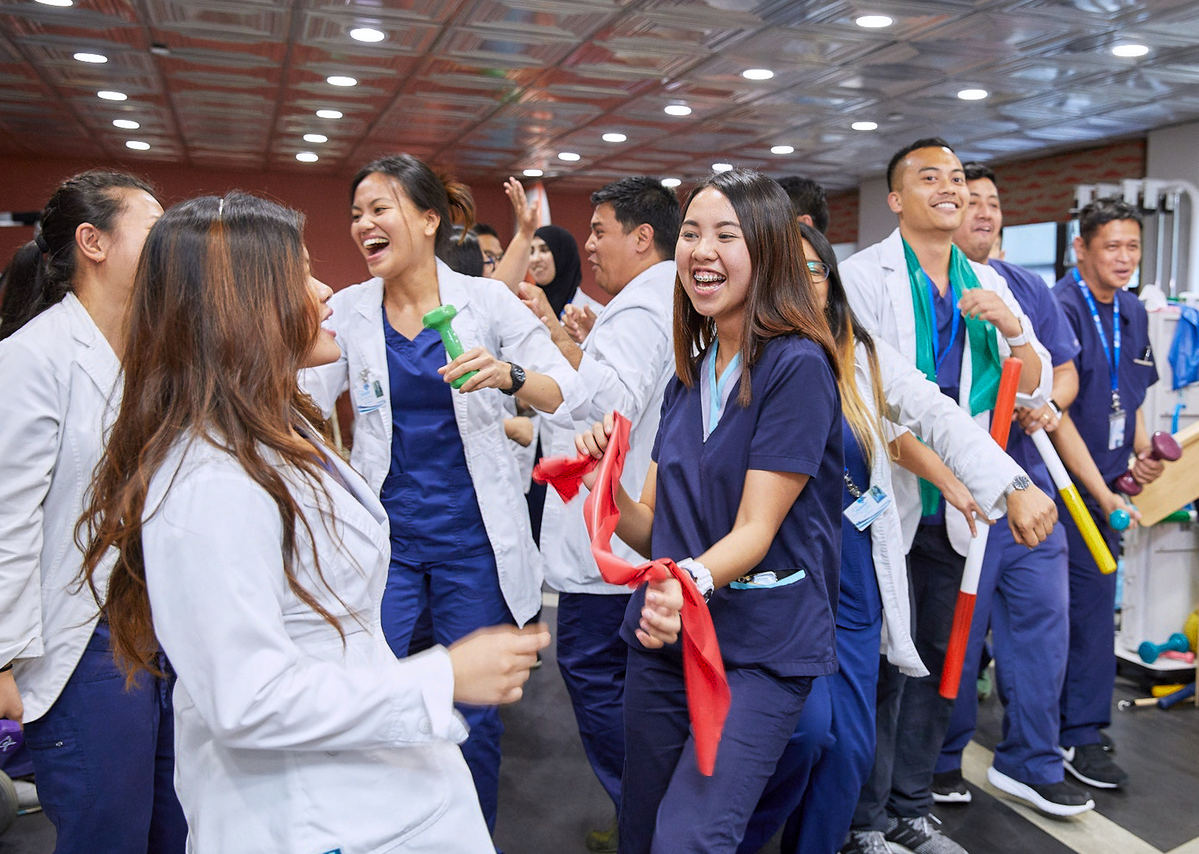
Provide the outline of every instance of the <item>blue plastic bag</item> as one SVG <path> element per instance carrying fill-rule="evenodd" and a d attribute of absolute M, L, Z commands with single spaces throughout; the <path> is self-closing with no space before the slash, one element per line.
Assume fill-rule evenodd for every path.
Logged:
<path fill-rule="evenodd" d="M 1182 306 L 1178 323 L 1168 357 L 1172 375 L 1172 389 L 1177 390 L 1195 382 L 1199 377 L 1199 310 L 1190 306 Z"/>

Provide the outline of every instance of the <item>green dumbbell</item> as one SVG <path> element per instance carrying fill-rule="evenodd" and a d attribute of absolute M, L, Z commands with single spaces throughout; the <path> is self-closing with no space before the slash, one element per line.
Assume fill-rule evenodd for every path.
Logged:
<path fill-rule="evenodd" d="M 439 307 L 429 312 L 422 317 L 422 326 L 437 331 L 451 360 L 458 358 L 464 351 L 463 345 L 452 327 L 451 322 L 457 313 L 455 306 L 447 304 Z M 458 389 L 478 372 L 471 371 L 451 381 L 452 388 Z"/>

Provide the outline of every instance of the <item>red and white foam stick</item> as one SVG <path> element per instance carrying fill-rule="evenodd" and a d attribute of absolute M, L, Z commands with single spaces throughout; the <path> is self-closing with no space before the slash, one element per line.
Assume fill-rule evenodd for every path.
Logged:
<path fill-rule="evenodd" d="M 941 696 L 951 700 L 956 698 L 969 639 L 981 570 L 988 539 L 989 528 L 986 524 L 979 526 L 977 535 L 970 542 L 960 585 L 946 657 L 942 671 L 939 692 Z M 992 413 L 991 436 L 1001 449 L 1006 449 L 1014 411 L 1017 388 L 1023 362 L 1017 358 L 1008 358 L 1004 362 L 995 406 Z"/>

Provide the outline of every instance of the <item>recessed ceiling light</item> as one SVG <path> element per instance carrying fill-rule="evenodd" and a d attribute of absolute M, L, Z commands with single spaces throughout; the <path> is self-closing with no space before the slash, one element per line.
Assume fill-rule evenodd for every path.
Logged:
<path fill-rule="evenodd" d="M 751 68 L 743 71 L 742 76 L 749 80 L 762 81 L 771 79 L 775 76 L 773 70 L 762 68 Z"/>
<path fill-rule="evenodd" d="M 313 152 L 303 151 L 305 152 L 300 152 L 295 155 L 296 160 L 305 163 L 312 163 L 316 162 L 320 159 L 317 154 Z"/>
<path fill-rule="evenodd" d="M 127 119 L 116 119 L 111 123 L 117 128 L 129 130 L 135 130 L 140 128 L 140 123 L 136 121 Z"/>
<path fill-rule="evenodd" d="M 1111 53 L 1117 57 L 1126 58 L 1137 58 L 1145 56 L 1150 51 L 1147 45 L 1136 43 L 1126 43 L 1116 45 L 1111 48 Z"/>
<path fill-rule="evenodd" d="M 734 169 L 733 165 L 728 163 L 718 162 L 712 164 L 712 170 L 715 172 L 724 172 Z"/>
<path fill-rule="evenodd" d="M 681 185 L 681 180 L 677 178 L 669 177 L 661 179 L 661 183 L 664 187 L 672 189 Z"/>
<path fill-rule="evenodd" d="M 529 169 L 524 169 L 522 174 L 526 177 L 540 177 L 544 174 L 543 170 L 534 168 L 527 168 Z"/>
<path fill-rule="evenodd" d="M 602 137 L 603 141 L 613 143 L 618 143 L 625 142 L 627 138 L 626 134 L 618 132 L 609 132 L 603 134 Z"/>
<path fill-rule="evenodd" d="M 328 141 L 328 137 L 326 135 L 315 133 L 308 133 L 303 135 L 303 140 L 310 143 L 324 143 Z"/>
<path fill-rule="evenodd" d="M 878 123 L 871 121 L 856 121 L 851 124 L 851 128 L 856 131 L 872 131 L 878 129 Z"/>
<path fill-rule="evenodd" d="M 335 75 L 327 77 L 327 82 L 331 85 L 342 87 L 352 87 L 357 85 L 358 81 L 354 77 Z"/>
<path fill-rule="evenodd" d="M 368 27 L 361 27 L 350 30 L 349 34 L 352 39 L 362 42 L 371 43 L 381 42 L 386 38 L 386 34 L 380 30 Z"/>
<path fill-rule="evenodd" d="M 148 150 L 151 148 L 150 144 L 144 141 L 138 140 L 128 140 L 125 144 L 126 147 L 133 150 L 143 151 Z"/>
<path fill-rule="evenodd" d="M 664 113 L 673 116 L 687 116 L 692 113 L 692 109 L 688 106 L 684 104 L 669 104 L 664 107 Z"/>
<path fill-rule="evenodd" d="M 115 101 L 126 101 L 128 96 L 124 93 L 116 91 L 100 91 L 96 93 L 98 97 L 104 100 Z"/>
<path fill-rule="evenodd" d="M 855 24 L 860 27 L 870 29 L 885 28 L 891 26 L 894 22 L 893 18 L 886 15 L 878 14 L 861 15 L 855 19 Z"/>
<path fill-rule="evenodd" d="M 781 155 L 788 155 L 794 153 L 794 146 L 788 145 L 775 145 L 770 148 L 772 154 Z"/>
<path fill-rule="evenodd" d="M 558 153 L 557 157 L 561 160 L 567 162 L 576 162 L 582 158 L 578 153 L 566 151 Z"/>
<path fill-rule="evenodd" d="M 58 7 L 69 7 L 73 5 L 73 0 L 38 0 L 36 1 L 44 5 Z"/>
<path fill-rule="evenodd" d="M 341 111 L 329 109 L 321 109 L 316 111 L 315 115 L 320 118 L 325 119 L 339 119 L 343 117 L 343 113 Z"/>
<path fill-rule="evenodd" d="M 99 64 L 107 63 L 108 59 L 106 56 L 100 54 L 85 52 L 78 52 L 72 55 L 75 60 L 86 63 Z"/>
<path fill-rule="evenodd" d="M 957 96 L 961 100 L 973 101 L 986 99 L 989 95 L 989 91 L 979 88 L 969 88 L 958 91 Z"/>

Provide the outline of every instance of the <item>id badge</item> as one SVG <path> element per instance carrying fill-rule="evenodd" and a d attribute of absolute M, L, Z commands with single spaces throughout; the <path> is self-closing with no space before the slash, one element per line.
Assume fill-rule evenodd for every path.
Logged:
<path fill-rule="evenodd" d="M 384 396 L 381 381 L 365 370 L 361 374 L 354 390 L 355 404 L 357 411 L 362 414 L 373 412 L 381 408 L 384 402 Z"/>
<path fill-rule="evenodd" d="M 877 486 L 871 486 L 869 490 L 863 494 L 844 510 L 844 516 L 860 531 L 864 531 L 891 505 L 891 497 Z"/>
<path fill-rule="evenodd" d="M 1126 413 L 1122 410 L 1115 410 L 1109 416 L 1109 450 L 1116 450 L 1124 444 L 1125 439 Z"/>

